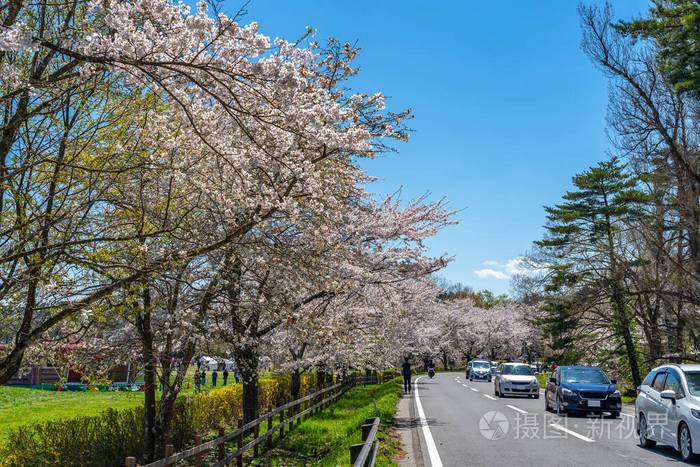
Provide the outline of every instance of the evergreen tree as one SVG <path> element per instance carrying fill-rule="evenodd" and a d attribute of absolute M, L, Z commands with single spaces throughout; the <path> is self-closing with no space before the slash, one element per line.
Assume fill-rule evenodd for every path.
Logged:
<path fill-rule="evenodd" d="M 624 347 L 634 385 L 641 384 L 641 374 L 635 340 L 635 324 L 625 285 L 625 279 L 630 263 L 625 255 L 624 230 L 628 220 L 638 215 L 638 205 L 647 199 L 637 188 L 638 180 L 627 173 L 617 158 L 612 158 L 574 177 L 575 190 L 567 192 L 563 197 L 564 202 L 553 207 L 545 207 L 548 220 L 545 239 L 536 243 L 547 253 L 555 272 L 552 276 L 554 281 L 561 279 L 561 273 L 565 275 L 577 291 L 604 298 L 611 311 L 610 327 L 613 334 Z M 559 315 L 566 321 L 571 320 L 570 311 L 554 306 L 550 318 Z"/>
<path fill-rule="evenodd" d="M 696 97 L 700 96 L 700 29 L 700 3 L 695 0 L 655 0 L 654 5 L 650 10 L 650 17 L 629 22 L 622 22 L 617 26 L 620 30 L 633 36 L 653 39 L 657 46 L 657 58 L 660 68 L 665 74 L 671 83 L 680 91 L 691 91 Z"/>

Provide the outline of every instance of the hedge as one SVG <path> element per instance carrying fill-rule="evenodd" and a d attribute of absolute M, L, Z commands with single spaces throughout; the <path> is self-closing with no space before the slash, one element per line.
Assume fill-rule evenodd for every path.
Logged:
<path fill-rule="evenodd" d="M 36 423 L 21 427 L 8 435 L 6 443 L 0 447 L 0 466 L 122 466 L 126 456 L 135 456 L 141 460 L 143 433 L 143 407 L 133 409 L 117 410 L 109 409 L 99 415 Z M 176 403 L 172 431 L 172 442 L 178 451 L 191 446 L 196 432 L 204 436 L 215 436 L 214 430 L 220 426 L 234 426 L 242 416 L 242 385 L 236 384 L 202 394 L 180 397 Z M 259 387 L 259 402 L 262 412 L 288 402 L 291 397 L 291 376 L 260 378 Z M 314 374 L 306 374 L 301 377 L 301 396 L 314 392 L 316 379 Z"/>

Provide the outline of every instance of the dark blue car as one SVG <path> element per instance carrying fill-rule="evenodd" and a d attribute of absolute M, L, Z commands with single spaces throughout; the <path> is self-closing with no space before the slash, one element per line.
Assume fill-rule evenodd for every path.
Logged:
<path fill-rule="evenodd" d="M 615 386 L 616 380 L 610 380 L 600 368 L 588 366 L 559 366 L 551 374 L 545 390 L 545 410 L 553 410 L 559 414 L 570 412 L 587 413 L 609 413 L 614 418 L 620 417 L 621 401 L 620 393 Z"/>

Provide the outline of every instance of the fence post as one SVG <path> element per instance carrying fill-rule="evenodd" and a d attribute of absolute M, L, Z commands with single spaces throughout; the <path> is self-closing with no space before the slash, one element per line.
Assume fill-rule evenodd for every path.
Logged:
<path fill-rule="evenodd" d="M 255 425 L 254 432 L 254 437 L 255 439 L 259 438 L 260 432 L 260 421 L 259 423 Z M 256 458 L 258 457 L 258 445 L 257 443 L 254 447 L 253 455 L 255 459 Z"/>
<path fill-rule="evenodd" d="M 165 450 L 164 452 L 165 458 L 170 457 L 174 452 L 174 447 L 172 444 L 168 444 L 165 446 Z M 166 462 L 166 466 L 172 465 L 173 464 L 167 463 Z"/>
<path fill-rule="evenodd" d="M 225 443 L 221 443 L 218 447 L 218 460 L 223 460 L 225 457 Z M 219 427 L 218 430 L 219 437 L 223 437 L 225 434 L 225 428 L 223 427 Z"/>
<path fill-rule="evenodd" d="M 195 457 L 195 467 L 201 467 L 202 463 L 202 458 L 203 454 L 202 453 L 198 453 Z M 199 434 L 195 434 L 194 439 L 194 445 L 197 446 L 201 444 L 201 435 Z"/>
<path fill-rule="evenodd" d="M 134 457 L 127 457 L 125 460 L 125 467 L 136 467 L 136 458 Z"/>
<path fill-rule="evenodd" d="M 280 418 L 279 422 L 280 424 L 280 428 L 279 433 L 280 431 L 279 439 L 281 440 L 284 436 L 284 424 L 283 426 L 284 420 L 284 414 L 285 410 L 282 410 L 281 409 L 279 418 Z"/>
<path fill-rule="evenodd" d="M 243 433 L 239 433 L 238 437 L 237 438 L 237 447 L 239 451 L 243 446 Z M 241 452 L 237 458 L 237 463 L 238 467 L 242 467 L 243 465 L 243 452 Z M 239 418 L 238 423 L 238 428 L 240 429 L 243 425 L 243 420 Z"/>
<path fill-rule="evenodd" d="M 272 415 L 268 413 L 267 422 L 267 429 L 268 433 L 271 430 L 272 426 Z M 272 448 L 272 434 L 269 434 L 268 438 L 267 439 L 267 448 L 270 449 Z M 272 411 L 268 408 L 268 412 Z"/>

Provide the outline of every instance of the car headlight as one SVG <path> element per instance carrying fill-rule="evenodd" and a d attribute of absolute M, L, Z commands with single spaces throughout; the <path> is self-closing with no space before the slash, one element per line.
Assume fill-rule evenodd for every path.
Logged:
<path fill-rule="evenodd" d="M 611 395 L 613 397 L 620 397 L 621 395 L 621 394 L 619 390 L 615 390 Z"/>
<path fill-rule="evenodd" d="M 539 385 L 537 381 L 536 380 L 532 380 L 530 383 L 531 386 L 534 387 L 538 387 Z"/>
<path fill-rule="evenodd" d="M 568 396 L 572 396 L 575 394 L 574 391 L 571 390 L 567 388 L 562 388 L 562 391 L 563 395 Z"/>
<path fill-rule="evenodd" d="M 700 410 L 696 409 L 691 409 L 691 414 L 696 418 L 700 419 Z"/>

